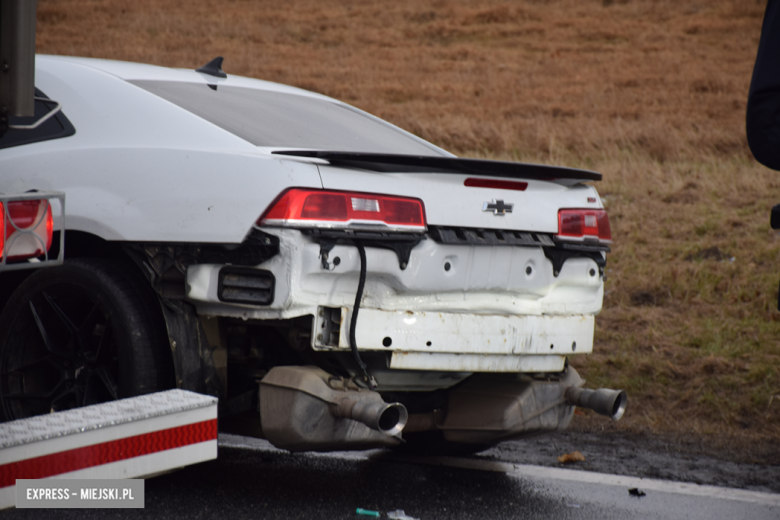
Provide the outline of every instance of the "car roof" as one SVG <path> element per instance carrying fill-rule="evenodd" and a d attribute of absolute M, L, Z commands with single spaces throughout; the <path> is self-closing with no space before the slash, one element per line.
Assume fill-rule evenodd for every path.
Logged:
<path fill-rule="evenodd" d="M 189 69 L 171 68 L 147 64 L 92 58 L 73 57 L 49 55 L 38 55 L 37 59 L 42 59 L 46 62 L 70 63 L 93 68 L 112 75 L 126 81 L 140 80 L 153 81 L 175 81 L 216 85 L 221 85 L 271 91 L 317 98 L 337 103 L 342 103 L 332 98 L 298 88 L 273 82 L 250 78 L 231 74 L 227 74 L 227 78 L 220 78 Z"/>

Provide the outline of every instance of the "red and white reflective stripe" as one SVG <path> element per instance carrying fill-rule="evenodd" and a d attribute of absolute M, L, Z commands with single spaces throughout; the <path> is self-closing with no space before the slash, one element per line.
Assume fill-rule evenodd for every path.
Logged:
<path fill-rule="evenodd" d="M 114 479 L 121 478 L 144 478 L 217 457 L 217 401 L 215 397 L 174 389 L 50 414 L 46 414 L 0 424 L 0 510 L 15 505 L 15 483 L 17 479 L 58 478 Z"/>
<path fill-rule="evenodd" d="M 9 261 L 27 259 L 43 255 L 51 247 L 53 235 L 53 217 L 50 203 L 47 199 L 10 201 L 5 206 L 0 202 L 0 228 L 4 229 L 0 242 L 1 256 L 5 255 Z"/>
<path fill-rule="evenodd" d="M 217 440 L 217 418 L 204 421 L 105 442 L 9 463 L 0 466 L 0 488 L 15 485 L 16 479 L 33 479 L 46 478 L 79 470 L 152 454 L 204 442 Z"/>

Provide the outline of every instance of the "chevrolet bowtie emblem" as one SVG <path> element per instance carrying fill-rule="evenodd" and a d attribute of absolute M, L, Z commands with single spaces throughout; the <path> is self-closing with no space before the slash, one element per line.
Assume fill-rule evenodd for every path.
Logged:
<path fill-rule="evenodd" d="M 487 211 L 493 211 L 494 215 L 498 215 L 503 216 L 507 213 L 511 213 L 513 208 L 514 204 L 510 203 L 506 203 L 502 200 L 494 200 L 491 202 L 484 202 L 482 210 L 486 212 Z"/>

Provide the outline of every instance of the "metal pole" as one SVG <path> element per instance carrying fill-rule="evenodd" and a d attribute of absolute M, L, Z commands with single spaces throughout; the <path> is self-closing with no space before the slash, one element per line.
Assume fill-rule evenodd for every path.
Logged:
<path fill-rule="evenodd" d="M 36 12 L 37 0 L 0 0 L 0 127 L 7 125 L 7 116 L 23 116 L 28 117 L 34 115 L 34 89 Z"/>

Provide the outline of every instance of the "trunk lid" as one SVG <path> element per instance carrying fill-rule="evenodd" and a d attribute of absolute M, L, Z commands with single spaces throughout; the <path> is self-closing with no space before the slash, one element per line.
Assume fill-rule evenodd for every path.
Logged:
<path fill-rule="evenodd" d="M 428 226 L 441 226 L 557 233 L 558 229 L 558 208 L 602 208 L 601 202 L 595 189 L 591 186 L 579 183 L 568 185 L 552 180 L 521 179 L 528 184 L 525 190 L 475 187 L 465 185 L 466 179 L 475 178 L 473 174 L 453 173 L 377 172 L 325 165 L 318 165 L 324 189 L 344 190 L 419 198 L 424 204 Z M 506 177 L 480 177 L 505 181 Z"/>

